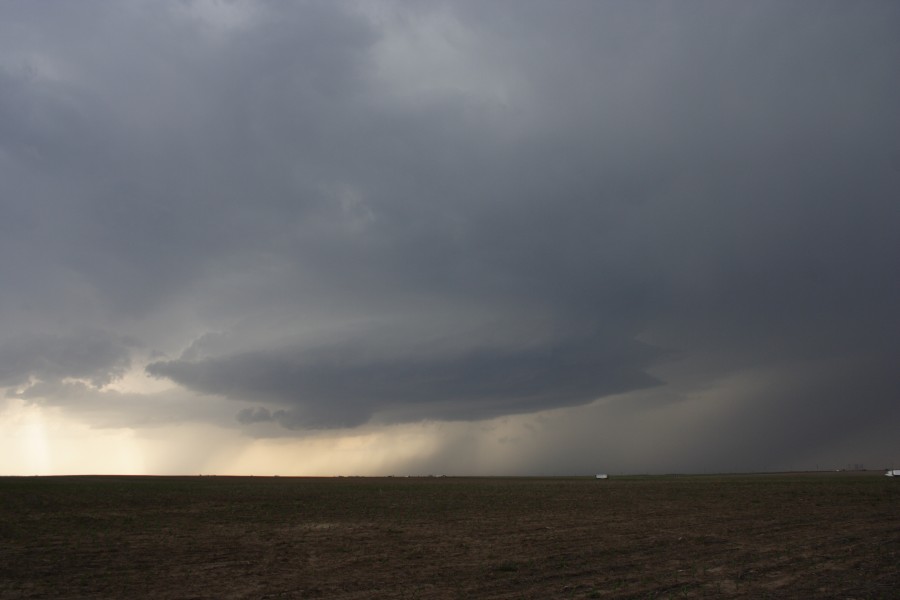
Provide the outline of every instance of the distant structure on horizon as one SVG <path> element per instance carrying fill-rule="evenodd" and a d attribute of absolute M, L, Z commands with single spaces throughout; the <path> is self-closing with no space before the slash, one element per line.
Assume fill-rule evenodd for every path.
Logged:
<path fill-rule="evenodd" d="M 608 475 L 606 474 L 597 474 L 596 477 L 596 479 L 608 479 Z"/>
<path fill-rule="evenodd" d="M 886 471 L 885 475 L 891 477 L 900 477 L 900 469 L 890 469 Z"/>

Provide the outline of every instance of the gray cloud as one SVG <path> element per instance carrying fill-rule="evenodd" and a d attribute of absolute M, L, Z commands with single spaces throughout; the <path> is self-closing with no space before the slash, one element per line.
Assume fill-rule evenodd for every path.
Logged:
<path fill-rule="evenodd" d="M 900 153 L 899 8 L 888 3 L 637 4 L 573 2 L 551 7 L 544 2 L 303 4 L 149 3 L 9 4 L 0 9 L 0 219 L 0 384 L 70 377 L 105 382 L 127 369 L 126 337 L 160 353 L 147 372 L 221 401 L 222 414 L 245 425 L 273 422 L 292 430 L 439 419 L 469 420 L 578 405 L 631 390 L 603 409 L 619 420 L 673 406 L 743 372 L 768 373 L 759 395 L 722 390 L 742 403 L 743 423 L 792 423 L 769 431 L 768 447 L 786 456 L 826 447 L 841 426 L 861 437 L 876 424 L 846 418 L 850 405 L 878 415 L 891 411 L 898 388 L 889 368 L 899 357 L 900 202 Z M 710 434 L 703 448 L 724 449 L 727 441 Z M 73 331 L 112 331 L 83 339 Z M 735 455 L 752 450 L 735 442 Z"/>
<path fill-rule="evenodd" d="M 384 412 L 391 420 L 416 420 L 435 418 L 471 420 L 586 403 L 605 395 L 658 384 L 640 368 L 650 363 L 657 353 L 635 342 L 629 345 L 591 337 L 567 339 L 560 343 L 513 349 L 475 348 L 461 355 L 445 356 L 413 355 L 385 358 L 357 351 L 359 344 L 308 353 L 285 349 L 248 353 L 200 361 L 175 360 L 152 363 L 146 368 L 152 375 L 169 378 L 185 386 L 209 394 L 219 394 L 236 399 L 271 402 L 292 408 L 275 416 L 294 427 L 351 427 L 367 422 L 375 412 Z M 268 409 L 242 410 L 237 419 L 244 423 L 273 420 Z"/>
<path fill-rule="evenodd" d="M 254 408 L 247 408 L 240 410 L 236 416 L 236 418 L 240 423 L 244 424 L 263 423 L 272 422 L 274 418 L 272 412 L 263 407 L 258 407 Z"/>
<path fill-rule="evenodd" d="M 64 335 L 37 335 L 6 340 L 0 347 L 0 385 L 9 386 L 27 385 L 34 380 L 49 382 L 58 382 L 66 378 L 86 379 L 96 386 L 105 385 L 123 374 L 130 365 L 130 341 L 101 331 L 85 331 Z"/>

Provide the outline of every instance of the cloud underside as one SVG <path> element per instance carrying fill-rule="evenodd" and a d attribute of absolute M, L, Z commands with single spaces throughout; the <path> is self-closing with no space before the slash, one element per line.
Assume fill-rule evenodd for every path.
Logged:
<path fill-rule="evenodd" d="M 381 413 L 381 422 L 410 421 L 429 419 L 473 420 L 588 403 L 603 396 L 658 384 L 639 367 L 658 353 L 635 343 L 624 356 L 620 347 L 611 355 L 594 340 L 567 340 L 565 344 L 509 351 L 485 350 L 449 357 L 403 357 L 359 364 L 352 361 L 316 360 L 298 351 L 258 352 L 200 361 L 169 361 L 152 363 L 147 369 L 153 375 L 168 378 L 198 392 L 219 395 L 248 402 L 264 402 L 285 407 L 273 413 L 264 408 L 241 410 L 239 420 L 246 423 L 273 420 L 288 428 L 351 427 L 367 422 L 375 413 Z"/>

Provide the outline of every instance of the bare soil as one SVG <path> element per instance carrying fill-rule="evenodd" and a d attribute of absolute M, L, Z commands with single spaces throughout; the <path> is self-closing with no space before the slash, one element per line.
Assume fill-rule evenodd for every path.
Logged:
<path fill-rule="evenodd" d="M 859 473 L 734 476 L 583 478 L 375 478 L 61 477 L 0 478 L 0 598 L 688 598 L 900 598 L 900 479 Z"/>

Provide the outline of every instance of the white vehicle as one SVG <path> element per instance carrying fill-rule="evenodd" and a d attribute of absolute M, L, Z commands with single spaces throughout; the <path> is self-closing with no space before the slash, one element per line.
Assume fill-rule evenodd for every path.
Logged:
<path fill-rule="evenodd" d="M 891 477 L 896 477 L 894 476 L 900 477 L 900 469 L 890 469 L 886 471 L 885 475 Z"/>

